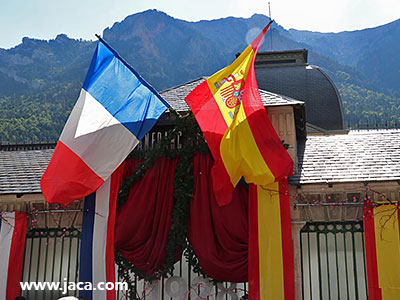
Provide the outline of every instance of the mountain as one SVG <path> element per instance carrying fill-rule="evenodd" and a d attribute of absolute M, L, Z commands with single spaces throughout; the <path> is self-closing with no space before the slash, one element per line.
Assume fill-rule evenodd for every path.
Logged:
<path fill-rule="evenodd" d="M 269 20 L 266 16 L 257 14 L 249 18 L 236 18 L 232 17 L 208 21 L 190 22 L 174 18 L 158 10 L 150 10 L 132 15 L 104 30 L 103 38 L 114 48 L 149 82 L 157 89 L 161 90 L 206 75 L 210 75 L 233 61 L 236 53 L 240 52 Z M 95 47 L 95 42 L 72 39 L 61 33 L 53 40 L 46 41 L 28 38 L 24 38 L 22 43 L 11 49 L 0 49 L 0 135 L 0 142 L 16 142 L 46 140 L 56 140 L 71 109 L 77 98 Z M 395 75 L 399 72 L 399 59 L 391 53 L 398 45 L 398 21 L 379 27 L 362 31 L 328 34 L 303 31 L 287 30 L 274 22 L 260 51 L 308 48 L 309 52 L 309 62 L 321 67 L 333 78 L 341 93 L 346 114 L 346 119 L 350 124 L 361 123 L 368 123 L 400 122 L 398 88 Z M 368 40 L 373 41 L 369 46 Z"/>
<path fill-rule="evenodd" d="M 81 84 L 84 77 L 84 70 L 88 68 L 88 64 L 95 46 L 92 42 L 81 41 L 68 38 L 65 34 L 60 34 L 53 40 L 48 41 L 24 38 L 21 44 L 8 50 L 0 49 L 0 76 L 2 84 L 0 84 L 0 95 L 10 95 L 36 91 L 62 83 Z"/>
<path fill-rule="evenodd" d="M 152 10 L 130 16 L 121 22 L 115 24 L 110 28 L 106 28 L 103 33 L 104 39 L 111 45 L 140 73 L 159 90 L 179 84 L 187 80 L 197 78 L 206 74 L 210 74 L 223 67 L 227 61 L 225 53 L 221 48 L 216 46 L 206 35 L 199 34 L 188 22 L 176 19 L 162 12 Z"/>
<path fill-rule="evenodd" d="M 398 54 L 400 51 L 400 19 L 390 23 L 374 28 L 348 32 L 332 33 L 323 33 L 307 31 L 300 31 L 293 29 L 289 29 L 290 37 L 296 41 L 307 43 L 316 51 L 344 65 L 350 66 L 366 74 L 376 83 L 375 88 L 382 90 L 387 90 L 395 95 L 400 96 L 400 86 L 399 82 L 400 76 L 400 60 Z"/>

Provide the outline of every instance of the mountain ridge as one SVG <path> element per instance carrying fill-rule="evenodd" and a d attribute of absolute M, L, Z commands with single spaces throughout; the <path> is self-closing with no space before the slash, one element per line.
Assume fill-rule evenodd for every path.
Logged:
<path fill-rule="evenodd" d="M 177 19 L 157 10 L 148 10 L 130 16 L 104 29 L 103 38 L 156 89 L 161 90 L 206 75 L 210 75 L 227 65 L 235 59 L 235 54 L 243 50 L 253 37 L 269 20 L 265 15 L 255 14 L 249 18 L 239 18 L 231 17 L 193 22 Z M 72 39 L 63 33 L 50 40 L 24 38 L 21 44 L 7 50 L 0 48 L 0 103 L 2 107 L 0 114 L 0 141 L 11 142 L 18 138 L 35 140 L 48 139 L 56 140 L 81 88 L 96 42 L 79 39 Z M 298 32 L 287 30 L 274 22 L 260 51 L 267 51 L 271 49 L 277 50 L 309 48 L 309 63 L 322 67 L 333 79 L 341 92 L 346 114 L 346 120 L 351 124 L 373 122 L 400 122 L 400 116 L 392 111 L 399 108 L 398 86 L 388 80 L 383 87 L 380 79 L 372 76 L 365 71 L 368 65 L 364 56 L 382 59 L 379 55 L 380 48 L 376 45 L 367 51 L 358 53 L 358 64 L 348 65 L 327 50 L 322 41 L 304 37 Z M 384 45 L 387 49 L 392 42 L 396 45 L 396 40 L 388 33 Z M 37 113 L 41 118 L 32 126 L 32 112 Z M 383 108 L 371 111 L 372 107 L 382 104 L 382 98 L 386 104 Z M 394 63 L 390 61 L 383 63 L 388 68 L 397 64 L 397 59 Z M 33 126 L 39 126 L 41 131 L 33 130 Z M 397 34 L 396 22 L 392 31 Z M 354 44 L 350 50 L 354 51 L 358 48 Z M 16 119 L 20 127 L 15 129 Z M 377 74 L 383 70 L 377 68 Z"/>
<path fill-rule="evenodd" d="M 400 50 L 400 18 L 387 24 L 376 27 L 353 31 L 348 31 L 336 33 L 323 33 L 306 31 L 288 30 L 292 38 L 298 42 L 305 41 L 317 51 L 320 52 L 342 64 L 350 66 L 370 75 L 373 80 L 377 82 L 376 87 L 381 86 L 390 91 L 392 95 L 400 96 L 400 87 L 398 83 L 398 78 L 400 78 L 400 60 L 396 58 Z"/>

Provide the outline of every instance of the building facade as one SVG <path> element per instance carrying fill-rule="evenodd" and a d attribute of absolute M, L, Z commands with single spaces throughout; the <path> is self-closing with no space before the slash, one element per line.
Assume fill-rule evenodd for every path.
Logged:
<path fill-rule="evenodd" d="M 346 130 L 340 96 L 330 78 L 319 67 L 307 65 L 307 50 L 260 53 L 256 59 L 256 72 L 262 100 L 272 123 L 280 138 L 289 146 L 288 151 L 295 164 L 295 173 L 289 180 L 294 254 L 296 299 L 367 299 L 363 230 L 363 200 L 368 199 L 376 201 L 383 199 L 400 200 L 400 130 Z M 79 199 L 66 209 L 57 205 L 46 203 L 40 191 L 40 179 L 50 159 L 55 145 L 47 144 L 31 144 L 27 145 L 0 145 L 0 211 L 23 211 L 28 213 L 28 225 L 25 254 L 23 281 L 78 281 L 79 248 L 83 201 Z M 151 286 L 152 293 L 146 296 L 151 299 L 156 299 L 183 296 L 172 288 L 173 284 L 183 285 L 190 290 L 191 284 L 208 286 L 184 261 L 177 263 L 176 277 L 166 278 Z M 184 101 L 185 96 L 206 78 L 200 78 L 185 84 L 163 91 L 161 94 L 178 113 L 190 110 Z M 166 127 L 174 125 L 167 113 L 138 146 L 143 150 L 150 148 L 163 136 Z M 247 284 L 227 284 L 211 287 L 209 300 L 221 295 L 231 295 L 231 299 L 238 299 L 246 294 Z M 54 292 L 25 291 L 21 293 L 31 299 L 56 299 L 59 294 Z M 140 294 L 150 288 L 140 281 L 135 284 Z M 119 294 L 118 299 L 125 299 L 123 294 Z"/>

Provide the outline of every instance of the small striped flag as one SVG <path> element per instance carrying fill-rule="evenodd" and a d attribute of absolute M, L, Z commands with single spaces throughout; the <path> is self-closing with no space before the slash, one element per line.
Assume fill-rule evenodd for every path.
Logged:
<path fill-rule="evenodd" d="M 295 300 L 294 285 L 293 246 L 291 228 L 290 207 L 288 189 L 288 184 L 287 179 L 263 187 L 253 185 L 249 185 L 249 299 L 270 300 L 270 299 L 279 300 Z"/>
<path fill-rule="evenodd" d="M 20 282 L 22 277 L 22 273 L 24 257 L 26 226 L 26 214 L 17 212 L 3 212 L 0 216 L 0 276 L 0 300 L 13 300 L 20 295 Z"/>
<path fill-rule="evenodd" d="M 374 207 L 372 202 L 366 202 L 364 205 L 364 227 L 365 249 L 367 273 L 368 291 L 369 300 L 395 300 L 400 299 L 400 225 L 399 219 L 400 215 L 400 207 L 395 205 L 383 205 Z"/>
<path fill-rule="evenodd" d="M 105 181 L 98 190 L 85 198 L 84 213 L 82 227 L 82 233 L 80 255 L 80 260 L 79 281 L 85 283 L 90 282 L 95 289 L 99 283 L 103 284 L 110 283 L 114 284 L 116 282 L 114 252 L 114 239 L 116 206 L 116 200 L 123 170 L 124 165 L 121 165 L 112 175 L 109 179 Z M 80 291 L 80 296 L 82 296 L 87 300 L 103 300 L 116 299 L 115 289 L 111 290 L 106 290 L 94 289 Z"/>

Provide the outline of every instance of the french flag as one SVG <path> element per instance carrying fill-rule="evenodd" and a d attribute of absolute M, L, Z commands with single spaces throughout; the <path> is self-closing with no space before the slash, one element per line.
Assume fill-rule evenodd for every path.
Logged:
<path fill-rule="evenodd" d="M 41 179 L 41 186 L 42 192 L 47 202 L 67 205 L 96 191 L 113 173 L 144 136 L 153 126 L 170 105 L 130 66 L 109 46 L 100 38 L 79 97 L 63 130 L 48 166 Z"/>
<path fill-rule="evenodd" d="M 13 300 L 20 295 L 20 283 L 22 276 L 25 243 L 26 227 L 26 214 L 17 212 L 2 212 L 0 215 L 0 289 L 0 300 Z"/>
<path fill-rule="evenodd" d="M 85 198 L 84 213 L 83 217 L 80 256 L 79 281 L 84 283 L 88 282 L 92 283 L 95 289 L 91 290 L 84 290 L 80 291 L 80 296 L 82 296 L 87 300 L 97 300 L 116 299 L 116 293 L 115 289 L 109 290 L 97 289 L 98 283 L 110 283 L 114 284 L 116 282 L 114 252 L 114 237 L 116 209 L 116 200 L 123 172 L 123 163 L 112 175 L 112 176 L 103 183 L 98 190 Z"/>

